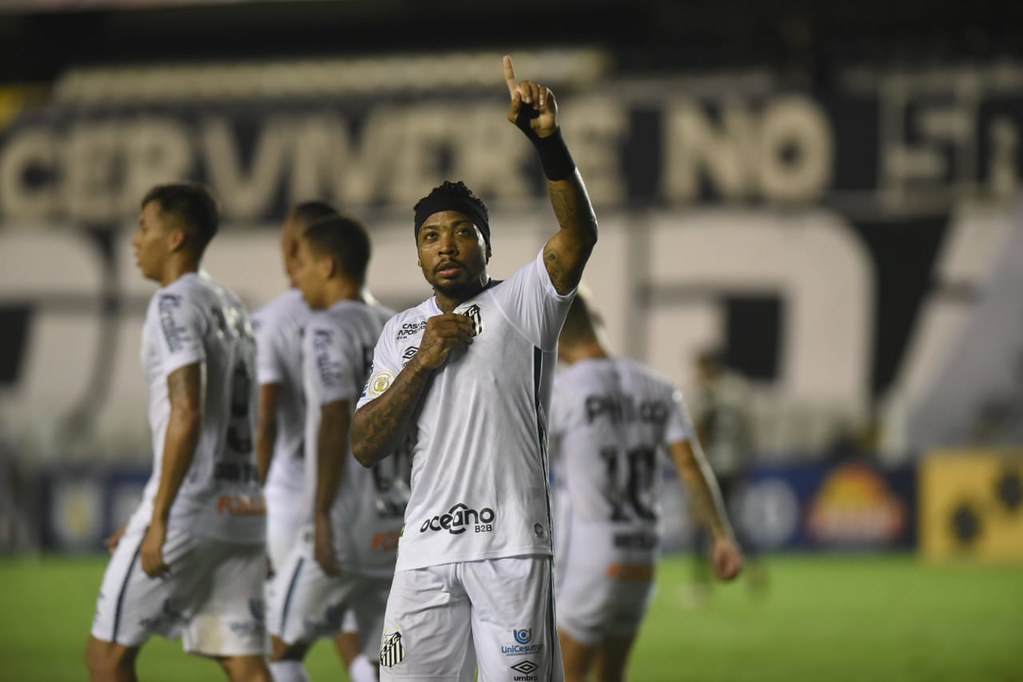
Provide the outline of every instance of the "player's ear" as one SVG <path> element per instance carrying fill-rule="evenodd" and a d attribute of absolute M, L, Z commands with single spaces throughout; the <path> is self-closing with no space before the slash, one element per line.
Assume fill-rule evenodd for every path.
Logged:
<path fill-rule="evenodd" d="M 339 274 L 339 266 L 338 259 L 332 255 L 327 255 L 320 259 L 320 263 L 321 271 L 325 279 L 331 278 Z"/>
<path fill-rule="evenodd" d="M 491 258 L 492 254 L 492 250 L 490 245 L 488 244 L 487 243 L 485 250 L 485 262 L 488 263 Z"/>
<path fill-rule="evenodd" d="M 187 240 L 187 233 L 182 227 L 174 227 L 170 232 L 168 242 L 171 252 L 177 252 L 184 246 Z"/>

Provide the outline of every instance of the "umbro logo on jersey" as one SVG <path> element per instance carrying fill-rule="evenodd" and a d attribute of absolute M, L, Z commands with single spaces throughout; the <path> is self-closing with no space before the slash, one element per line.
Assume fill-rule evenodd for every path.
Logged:
<path fill-rule="evenodd" d="M 427 323 L 424 319 L 423 321 L 412 323 L 404 323 L 398 331 L 395 340 L 400 341 L 404 339 L 415 335 L 426 328 Z"/>
<path fill-rule="evenodd" d="M 515 671 L 518 675 L 513 676 L 513 679 L 519 682 L 531 682 L 536 680 L 539 678 L 534 674 L 540 667 L 531 661 L 527 660 L 510 666 L 511 670 Z"/>
<path fill-rule="evenodd" d="M 402 360 L 403 358 L 402 367 L 406 366 L 411 359 L 417 354 L 418 350 L 418 346 L 408 346 L 402 354 Z"/>
<path fill-rule="evenodd" d="M 491 532 L 496 514 L 493 509 L 486 507 L 478 511 L 468 507 L 462 503 L 457 503 L 446 513 L 432 517 L 423 522 L 419 532 L 447 530 L 451 534 L 455 535 L 464 533 L 468 529 L 473 529 L 475 533 Z"/>
<path fill-rule="evenodd" d="M 388 635 L 384 635 L 380 651 L 379 662 L 382 667 L 390 668 L 401 662 L 405 656 L 405 650 L 402 641 L 402 637 L 400 632 L 395 632 Z"/>
<path fill-rule="evenodd" d="M 472 304 L 463 309 L 456 309 L 455 312 L 463 315 L 471 320 L 473 324 L 474 336 L 477 336 L 481 334 L 483 330 L 481 311 L 479 305 L 475 304 Z"/>

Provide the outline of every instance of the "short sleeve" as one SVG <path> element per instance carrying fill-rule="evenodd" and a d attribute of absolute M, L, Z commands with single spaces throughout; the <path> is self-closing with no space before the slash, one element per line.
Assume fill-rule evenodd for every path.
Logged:
<path fill-rule="evenodd" d="M 395 356 L 395 347 L 392 341 L 392 325 L 390 321 L 384 328 L 374 348 L 372 363 L 367 378 L 357 405 L 357 409 L 377 398 L 387 390 L 400 372 L 402 367 L 401 363 Z"/>
<path fill-rule="evenodd" d="M 281 347 L 281 336 L 278 328 L 270 317 L 258 314 L 254 318 L 257 348 L 257 380 L 260 385 L 267 384 L 280 383 L 285 378 L 286 372 L 282 358 Z"/>
<path fill-rule="evenodd" d="M 341 400 L 354 400 L 362 387 L 360 367 L 363 361 L 361 349 L 354 348 L 349 336 L 340 330 L 321 325 L 312 324 L 307 330 L 305 351 L 312 362 L 306 365 L 311 369 L 305 379 L 314 385 L 321 406 Z"/>
<path fill-rule="evenodd" d="M 691 419 L 682 397 L 682 392 L 676 389 L 671 391 L 670 398 L 668 402 L 668 413 L 665 428 L 664 441 L 667 445 L 690 440 L 694 431 Z"/>
<path fill-rule="evenodd" d="M 546 351 L 554 350 L 568 310 L 576 293 L 576 289 L 566 294 L 559 294 L 555 288 L 543 260 L 542 248 L 534 260 L 524 266 L 507 280 L 501 283 L 501 291 L 497 296 L 506 315 L 517 323 L 520 329 L 535 345 Z"/>
<path fill-rule="evenodd" d="M 159 293 L 157 301 L 158 325 L 160 332 L 158 336 L 162 370 L 167 375 L 183 367 L 204 361 L 206 356 L 203 338 L 207 324 L 204 317 L 196 306 L 180 294 L 168 293 Z"/>

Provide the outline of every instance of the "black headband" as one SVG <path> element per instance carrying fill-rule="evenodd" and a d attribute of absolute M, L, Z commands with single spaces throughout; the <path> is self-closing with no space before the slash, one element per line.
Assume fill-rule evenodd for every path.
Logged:
<path fill-rule="evenodd" d="M 456 183 L 445 182 L 417 203 L 414 210 L 414 235 L 418 243 L 418 235 L 423 224 L 431 215 L 445 211 L 456 211 L 462 214 L 474 224 L 480 231 L 488 248 L 491 246 L 489 220 L 487 209 L 479 200 L 472 196 L 468 189 L 461 183 Z"/>

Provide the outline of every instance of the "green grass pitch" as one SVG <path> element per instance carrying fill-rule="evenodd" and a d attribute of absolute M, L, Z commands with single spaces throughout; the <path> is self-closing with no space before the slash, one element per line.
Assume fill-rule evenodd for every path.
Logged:
<path fill-rule="evenodd" d="M 1000 682 L 1023 681 L 1023 568 L 964 564 L 933 566 L 909 557 L 774 556 L 766 560 L 770 586 L 764 596 L 753 596 L 742 581 L 716 588 L 707 606 L 687 610 L 683 590 L 691 570 L 687 556 L 674 556 L 662 563 L 656 600 L 634 652 L 630 669 L 632 682 L 742 682 L 746 681 L 781 682 Z M 106 558 L 0 559 L 0 682 L 86 680 L 82 654 Z M 214 664 L 182 653 L 179 644 L 155 638 L 143 650 L 139 664 L 140 679 L 151 682 L 224 679 Z M 346 680 L 329 644 L 321 642 L 312 652 L 308 664 L 312 680 Z"/>

